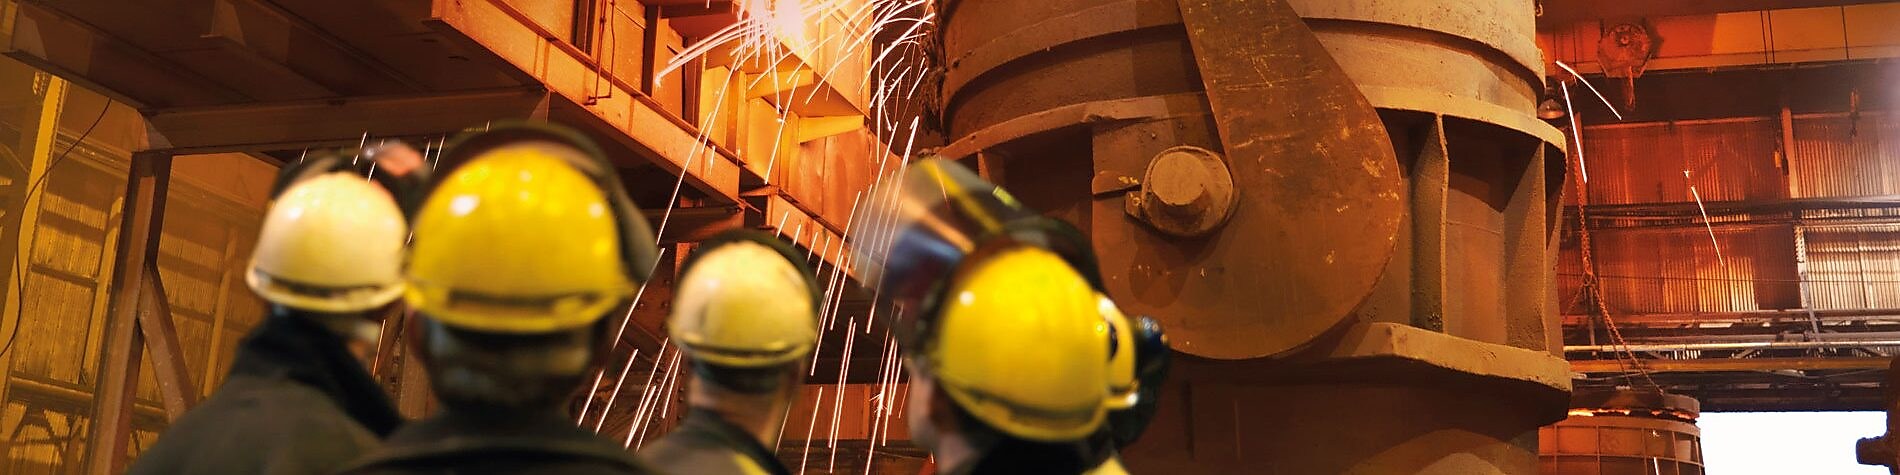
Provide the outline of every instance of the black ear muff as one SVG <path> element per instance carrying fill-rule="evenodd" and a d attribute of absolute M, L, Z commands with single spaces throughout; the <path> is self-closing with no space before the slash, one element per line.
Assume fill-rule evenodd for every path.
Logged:
<path fill-rule="evenodd" d="M 328 150 L 307 155 L 298 161 L 286 164 L 279 172 L 273 183 L 269 197 L 274 201 L 292 186 L 303 181 L 331 173 L 344 172 L 359 176 L 366 176 L 389 192 L 407 219 L 412 219 L 427 188 L 428 176 L 426 169 L 420 169 L 401 176 L 376 171 L 374 156 L 379 149 L 357 149 Z"/>
<path fill-rule="evenodd" d="M 418 154 L 418 159 L 426 159 L 405 143 L 397 142 L 364 149 L 360 152 L 360 160 L 354 160 L 356 168 L 363 168 L 366 163 L 371 167 L 367 173 L 371 179 L 386 188 L 396 200 L 406 218 L 413 221 L 415 212 L 419 209 L 426 194 L 432 176 L 431 169 L 424 163 L 419 163 L 414 169 L 398 174 L 374 167 L 386 160 L 385 153 L 392 153 L 397 148 L 407 149 L 409 153 Z"/>
<path fill-rule="evenodd" d="M 288 163 L 281 169 L 273 182 L 269 196 L 273 202 L 295 184 L 326 174 L 339 171 L 355 171 L 355 167 L 350 162 L 350 158 L 336 151 L 323 151 L 312 155 L 307 155 L 300 161 Z"/>
<path fill-rule="evenodd" d="M 744 229 L 734 229 L 721 232 L 710 238 L 701 242 L 693 253 L 689 255 L 678 271 L 678 275 L 685 276 L 693 269 L 703 255 L 722 246 L 744 242 L 756 243 L 773 250 L 790 262 L 805 281 L 806 287 L 812 296 L 811 300 L 814 314 L 818 314 L 823 305 L 823 296 L 819 287 L 815 272 L 807 262 L 807 258 L 785 241 L 759 231 Z"/>
<path fill-rule="evenodd" d="M 606 198 L 619 228 L 619 239 L 623 265 L 630 278 L 637 282 L 647 281 L 651 276 L 658 253 L 654 232 L 630 197 L 604 152 L 590 139 L 574 130 L 551 124 L 515 121 L 494 123 L 487 130 L 465 133 L 446 145 L 437 166 L 437 173 L 446 179 L 458 168 L 483 153 L 502 146 L 531 141 L 551 142 L 576 149 L 583 158 L 569 162 L 597 185 Z M 434 184 L 428 188 L 433 192 Z"/>

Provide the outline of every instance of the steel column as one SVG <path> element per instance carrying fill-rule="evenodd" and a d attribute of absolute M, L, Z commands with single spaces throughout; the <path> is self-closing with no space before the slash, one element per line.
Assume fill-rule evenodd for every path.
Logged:
<path fill-rule="evenodd" d="M 167 153 L 141 152 L 133 155 L 128 176 L 113 275 L 103 359 L 91 414 L 92 426 L 88 434 L 86 474 L 104 475 L 122 472 L 127 462 L 131 408 L 135 396 L 144 337 L 138 329 L 140 300 L 148 290 L 145 281 L 153 276 L 140 270 L 156 263 L 172 157 Z"/>

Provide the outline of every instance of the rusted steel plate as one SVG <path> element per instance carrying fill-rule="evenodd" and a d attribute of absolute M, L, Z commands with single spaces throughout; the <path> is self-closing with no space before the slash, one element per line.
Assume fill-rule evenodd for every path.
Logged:
<path fill-rule="evenodd" d="M 938 151 L 939 156 L 952 160 L 961 159 L 998 144 L 1061 128 L 1110 121 L 1140 121 L 1206 114 L 1204 99 L 1200 93 L 1181 93 L 1090 102 L 1061 106 L 1044 111 L 1010 119 L 965 135 Z"/>
<path fill-rule="evenodd" d="M 994 72 L 1002 66 L 1035 54 L 1045 53 L 1067 44 L 1145 29 L 1173 25 L 1180 22 L 1173 0 L 1125 0 L 1089 7 L 1046 19 L 993 38 L 965 49 L 956 44 L 949 45 L 953 57 L 948 59 L 954 67 L 947 72 L 942 87 L 945 97 L 954 97 L 963 86 L 983 75 Z"/>
<path fill-rule="evenodd" d="M 1377 113 L 1286 2 L 1181 0 L 1180 8 L 1240 199 L 1235 215 L 1214 237 L 1187 241 L 1135 226 L 1132 221 L 1099 219 L 1095 235 L 1105 272 L 1119 275 L 1131 293 L 1147 293 L 1132 312 L 1153 313 L 1165 322 L 1175 349 L 1207 358 L 1238 359 L 1278 355 L 1294 350 L 1347 320 L 1372 289 L 1392 254 L 1403 209 L 1403 185 L 1392 147 Z M 1153 286 L 1170 288 L 1169 298 L 1158 298 Z"/>

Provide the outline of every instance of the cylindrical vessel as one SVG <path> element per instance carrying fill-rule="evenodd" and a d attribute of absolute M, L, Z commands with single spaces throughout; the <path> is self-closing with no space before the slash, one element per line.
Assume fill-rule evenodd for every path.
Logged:
<path fill-rule="evenodd" d="M 1530 5 L 1508 0 L 1445 0 L 1421 2 L 1292 0 L 1292 5 L 1349 82 L 1378 110 L 1396 160 L 1391 187 L 1320 187 L 1310 190 L 1242 189 L 1234 217 L 1204 240 L 1143 233 L 1140 225 L 1122 226 L 1120 195 L 1103 191 L 1103 180 L 1143 177 L 1150 160 L 1166 148 L 1189 145 L 1232 155 L 1228 142 L 1273 137 L 1279 130 L 1222 128 L 1225 118 L 1212 108 L 1182 12 L 1173 0 L 1060 0 L 1045 2 L 945 2 L 942 31 L 947 67 L 943 95 L 951 158 L 977 157 L 988 162 L 977 166 L 1032 206 L 1085 226 L 1103 247 L 1194 246 L 1147 260 L 1110 252 L 1103 263 L 1113 291 L 1135 312 L 1154 314 L 1174 330 L 1177 350 L 1222 360 L 1284 355 L 1355 318 L 1400 323 L 1487 343 L 1549 351 L 1559 333 L 1548 301 L 1548 240 L 1555 226 L 1547 213 L 1562 184 L 1562 134 L 1534 116 L 1542 81 Z M 1315 206 L 1346 209 L 1350 219 L 1321 222 L 1278 222 L 1248 229 L 1263 208 Z M 1355 203 L 1348 192 L 1390 194 L 1402 203 L 1391 211 Z M 1285 171 L 1231 162 L 1236 182 Z M 1308 252 L 1274 254 L 1279 247 Z"/>
<path fill-rule="evenodd" d="M 1699 430 L 1695 424 L 1700 405 L 1692 398 L 1681 395 L 1620 391 L 1580 393 L 1573 398 L 1573 407 L 1567 419 L 1540 430 L 1540 456 L 1543 475 L 1699 475 L 1704 473 Z"/>
<path fill-rule="evenodd" d="M 1164 324 L 1180 357 L 1149 435 L 1124 452 L 1132 469 L 1265 473 L 1531 473 L 1537 469 L 1536 428 L 1562 418 L 1570 389 L 1550 296 L 1552 210 L 1564 179 L 1562 135 L 1534 117 L 1541 83 L 1530 4 L 1514 0 L 1268 0 L 1240 2 L 1161 0 L 1069 0 L 994 2 L 942 1 L 944 156 L 967 161 L 1029 206 L 1075 223 L 1094 238 L 1109 294 L 1129 313 L 1153 315 Z M 1227 167 L 1237 199 L 1225 221 L 1203 234 L 1161 231 L 1140 202 L 1164 152 L 1185 145 L 1211 152 Z"/>

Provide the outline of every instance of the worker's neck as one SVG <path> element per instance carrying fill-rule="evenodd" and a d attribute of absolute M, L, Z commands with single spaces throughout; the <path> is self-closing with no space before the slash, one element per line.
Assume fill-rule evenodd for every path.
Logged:
<path fill-rule="evenodd" d="M 718 414 L 721 419 L 743 430 L 765 446 L 775 446 L 780 435 L 779 427 L 791 402 L 789 397 L 781 396 L 782 392 L 759 394 L 744 394 L 694 383 L 689 390 L 689 402 L 694 410 L 703 410 Z"/>

